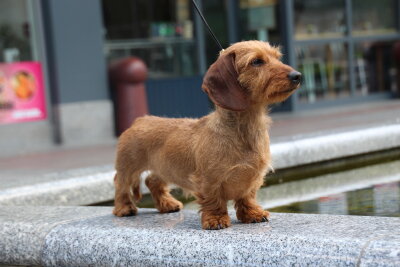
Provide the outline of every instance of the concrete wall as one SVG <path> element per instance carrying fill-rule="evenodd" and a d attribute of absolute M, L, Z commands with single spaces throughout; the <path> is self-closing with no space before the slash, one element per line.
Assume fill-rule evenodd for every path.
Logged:
<path fill-rule="evenodd" d="M 59 102 L 65 103 L 104 99 L 109 99 L 106 75 L 106 65 L 103 50 L 103 28 L 101 6 L 101 1 L 95 0 L 87 0 L 83 1 L 79 0 L 47 0 L 43 3 L 47 6 L 49 13 L 45 19 L 45 23 L 51 23 L 49 43 L 52 47 L 49 58 L 55 62 L 55 69 L 51 69 L 49 75 L 54 77 L 58 82 Z"/>
<path fill-rule="evenodd" d="M 58 106 L 60 114 L 59 118 L 60 124 L 61 139 L 63 144 L 80 145 L 102 143 L 113 140 L 113 121 L 112 106 L 109 93 L 105 59 L 103 51 L 103 27 L 101 5 L 101 1 L 95 0 L 70 0 L 66 1 L 52 0 L 47 0 L 43 2 L 44 14 L 44 24 L 49 23 L 46 28 L 49 68 L 48 74 L 53 95 L 52 99 L 53 105 Z"/>

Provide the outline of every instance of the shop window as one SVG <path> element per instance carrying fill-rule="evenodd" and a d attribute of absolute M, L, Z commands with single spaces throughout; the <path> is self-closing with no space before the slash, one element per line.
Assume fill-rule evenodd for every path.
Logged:
<path fill-rule="evenodd" d="M 400 55 L 400 42 L 395 42 L 370 41 L 366 42 L 360 42 L 355 45 L 355 59 L 354 59 L 356 79 L 356 94 L 361 95 L 368 95 L 374 93 L 390 92 L 395 93 L 397 92 L 398 84 L 397 78 L 400 72 L 400 62 L 396 62 L 396 54 Z"/>
<path fill-rule="evenodd" d="M 192 15 L 190 11 L 190 0 L 103 0 L 103 12 L 106 36 L 106 54 L 109 62 L 125 57 L 134 56 L 141 58 L 147 65 L 149 69 L 149 76 L 152 78 L 162 78 L 182 76 L 190 76 L 198 73 L 196 55 Z"/>
<path fill-rule="evenodd" d="M 396 0 L 353 0 L 353 35 L 375 35 L 392 33 L 396 32 Z"/>
<path fill-rule="evenodd" d="M 252 0 L 240 0 L 240 11 L 239 15 L 240 19 L 240 27 L 241 39 L 246 40 L 252 40 L 256 39 L 270 42 L 274 44 L 280 44 L 279 17 L 279 0 L 260 0 L 256 1 Z"/>
<path fill-rule="evenodd" d="M 330 43 L 332 44 L 320 45 L 297 46 L 296 53 L 298 69 L 303 75 L 303 80 L 301 89 L 298 92 L 300 102 L 312 103 L 318 100 L 330 100 L 351 95 L 350 94 L 347 57 L 347 46 L 340 43 Z"/>
<path fill-rule="evenodd" d="M 335 38 L 342 37 L 346 34 L 345 9 L 345 1 L 341 0 L 294 0 L 295 16 L 294 20 L 295 34 L 295 39 L 300 40 L 322 38 Z"/>
<path fill-rule="evenodd" d="M 34 47 L 32 35 L 32 23 L 29 19 L 28 1 L 24 0 L 2 0 L 0 3 L 0 62 L 6 62 L 8 63 L 22 61 L 30 61 L 34 59 L 33 51 Z"/>
<path fill-rule="evenodd" d="M 38 4 L 37 1 L 23 0 L 0 0 L 0 124 L 19 123 L 46 119 L 46 104 L 44 82 L 42 70 L 42 65 L 38 53 L 38 35 L 36 22 L 38 18 L 33 16 L 33 7 Z"/>

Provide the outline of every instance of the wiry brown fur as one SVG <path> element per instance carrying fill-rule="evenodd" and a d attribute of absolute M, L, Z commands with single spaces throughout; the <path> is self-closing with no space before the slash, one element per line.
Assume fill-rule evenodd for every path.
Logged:
<path fill-rule="evenodd" d="M 194 195 L 201 207 L 201 220 L 203 229 L 220 229 L 230 226 L 230 219 L 227 212 L 227 200 L 234 200 L 238 219 L 245 223 L 267 221 L 269 213 L 261 208 L 255 201 L 256 193 L 263 183 L 263 179 L 270 166 L 270 156 L 268 131 L 271 121 L 266 112 L 266 105 L 286 99 L 298 86 L 291 83 L 287 76 L 293 69 L 280 61 L 281 54 L 277 48 L 271 47 L 267 42 L 248 41 L 234 44 L 222 52 L 220 58 L 227 55 L 234 55 L 235 68 L 238 74 L 237 79 L 246 92 L 250 105 L 243 111 L 234 111 L 222 108 L 216 102 L 216 110 L 208 115 L 199 119 L 178 119 L 149 116 L 138 118 L 130 128 L 122 134 L 119 141 L 116 165 L 117 174 L 115 180 L 116 189 L 114 214 L 118 216 L 136 215 L 137 209 L 134 203 L 140 199 L 140 174 L 147 169 L 152 173 L 145 181 L 150 190 L 157 208 L 161 212 L 173 212 L 181 209 L 183 205 L 169 194 L 168 184 L 175 184 Z M 265 65 L 255 67 L 250 63 L 257 58 L 264 59 Z"/>

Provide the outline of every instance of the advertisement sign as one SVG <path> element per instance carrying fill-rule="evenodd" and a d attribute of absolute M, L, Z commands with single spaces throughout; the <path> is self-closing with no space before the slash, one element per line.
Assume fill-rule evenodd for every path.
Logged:
<path fill-rule="evenodd" d="M 42 70 L 40 62 L 17 62 L 15 63 L 10 63 L 0 64 L 0 124 L 23 122 L 39 120 L 42 120 L 46 118 L 46 105 Z"/>

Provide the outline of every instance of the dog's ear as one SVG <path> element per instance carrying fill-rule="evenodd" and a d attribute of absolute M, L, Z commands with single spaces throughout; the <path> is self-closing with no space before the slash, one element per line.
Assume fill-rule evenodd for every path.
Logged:
<path fill-rule="evenodd" d="M 204 77 L 203 81 L 202 88 L 216 105 L 229 110 L 238 111 L 244 111 L 249 105 L 249 101 L 247 93 L 241 86 L 238 81 L 238 74 L 234 64 L 235 58 L 235 54 L 232 53 L 228 54 L 222 54 L 215 63 L 211 65 Z"/>

